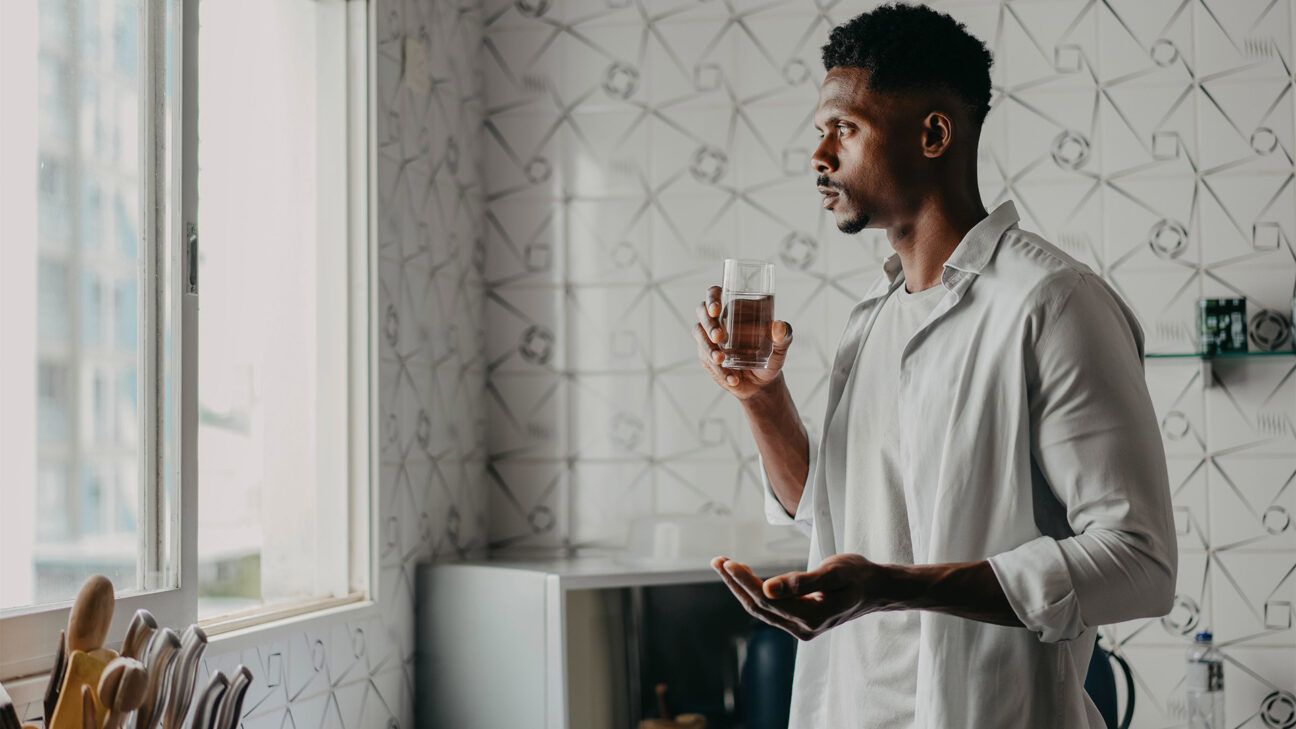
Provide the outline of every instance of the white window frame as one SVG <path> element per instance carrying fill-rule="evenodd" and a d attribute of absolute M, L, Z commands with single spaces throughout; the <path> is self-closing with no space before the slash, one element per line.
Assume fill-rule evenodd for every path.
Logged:
<path fill-rule="evenodd" d="M 186 242 L 191 224 L 202 234 L 197 204 L 198 0 L 146 0 L 141 7 L 146 62 L 141 107 L 148 140 L 143 169 L 166 172 L 160 99 L 166 80 L 165 35 L 157 32 L 164 21 L 174 22 L 176 60 L 179 64 L 179 82 L 173 96 L 172 138 L 180 141 L 171 158 L 171 189 L 151 184 L 145 192 L 154 199 L 140 225 L 149 269 L 141 279 L 142 329 L 151 330 L 141 366 L 147 387 L 141 389 L 140 413 L 149 413 L 150 438 L 144 439 L 144 478 L 156 480 L 144 489 L 149 500 L 140 520 L 146 574 L 155 571 L 163 539 L 171 538 L 176 588 L 145 584 L 144 592 L 118 598 L 108 644 L 119 643 L 135 610 L 146 607 L 162 625 L 179 629 L 197 621 L 197 573 L 198 292 L 189 291 L 188 271 L 196 268 L 195 249 Z M 350 543 L 347 550 L 353 595 L 266 609 L 241 619 L 204 622 L 214 651 L 234 650 L 269 640 L 271 632 L 368 617 L 378 612 L 377 485 L 377 348 L 372 320 L 376 307 L 376 231 L 370 211 L 375 208 L 374 171 L 375 5 L 371 0 L 346 0 L 346 191 L 347 269 L 349 470 L 347 502 Z M 71 606 L 71 600 L 4 612 L 0 618 L 0 678 L 18 707 L 41 699 L 59 631 L 66 627 Z M 174 381 L 180 433 L 172 459 L 164 460 L 157 447 L 165 442 L 159 430 L 162 418 L 156 363 L 162 334 L 158 319 L 163 300 L 152 281 L 166 267 L 169 278 L 172 332 L 179 368 Z M 163 466 L 176 470 L 179 506 L 169 515 L 156 504 Z M 168 18 L 164 10 L 169 3 L 179 9 Z"/>

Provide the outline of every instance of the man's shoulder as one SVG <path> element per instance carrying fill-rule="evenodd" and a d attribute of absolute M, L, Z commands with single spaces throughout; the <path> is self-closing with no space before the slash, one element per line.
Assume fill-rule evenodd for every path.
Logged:
<path fill-rule="evenodd" d="M 1088 277 L 1097 275 L 1088 265 L 1078 260 L 1036 233 L 1015 227 L 1004 231 L 994 256 L 982 273 L 982 284 L 1010 298 L 1032 300 L 1036 303 L 1075 286 Z"/>
<path fill-rule="evenodd" d="M 1038 234 L 1033 232 L 1014 227 L 1005 231 L 992 264 L 1001 267 L 1011 267 L 1014 272 L 1035 280 L 1058 276 L 1079 278 L 1086 274 L 1094 273 L 1088 265 L 1078 260 Z"/>

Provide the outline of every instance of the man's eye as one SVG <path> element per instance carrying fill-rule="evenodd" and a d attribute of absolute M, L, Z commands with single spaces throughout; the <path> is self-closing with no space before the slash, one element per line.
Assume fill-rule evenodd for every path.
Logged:
<path fill-rule="evenodd" d="M 836 128 L 839 134 L 847 134 L 850 130 L 848 126 L 843 124 L 839 124 Z"/>

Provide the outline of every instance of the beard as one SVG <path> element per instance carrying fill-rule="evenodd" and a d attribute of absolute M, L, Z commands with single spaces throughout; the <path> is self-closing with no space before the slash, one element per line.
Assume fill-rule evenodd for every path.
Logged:
<path fill-rule="evenodd" d="M 852 235 L 862 232 L 867 226 L 870 219 L 868 215 L 861 213 L 839 220 L 837 224 L 840 231 L 845 234 Z"/>
<path fill-rule="evenodd" d="M 857 234 L 865 229 L 870 219 L 867 214 L 858 213 L 837 221 L 840 232 L 850 235 Z M 824 187 L 829 187 L 837 190 L 839 203 L 847 198 L 845 189 L 840 184 L 834 183 L 825 175 L 819 175 L 816 181 L 817 186 Z"/>

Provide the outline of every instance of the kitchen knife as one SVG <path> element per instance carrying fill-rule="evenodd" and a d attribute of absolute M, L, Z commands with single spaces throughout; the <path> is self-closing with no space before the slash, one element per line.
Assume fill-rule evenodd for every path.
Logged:
<path fill-rule="evenodd" d="M 43 700 L 44 720 L 47 726 L 51 725 L 53 717 L 58 701 L 67 664 L 66 639 L 66 630 L 61 630 L 59 635 L 54 664 L 48 680 Z"/>
<path fill-rule="evenodd" d="M 1 684 L 0 687 L 0 729 L 20 729 L 21 725 L 15 708 L 10 696 Z"/>
<path fill-rule="evenodd" d="M 241 664 L 231 680 L 230 686 L 221 705 L 212 729 L 236 729 L 241 718 L 243 702 L 252 680 L 251 670 Z"/>
<path fill-rule="evenodd" d="M 122 644 L 120 655 L 138 660 L 143 660 L 148 644 L 158 627 L 156 620 L 152 614 L 146 609 L 139 609 L 133 616 Z"/>
<path fill-rule="evenodd" d="M 216 671 L 211 677 L 205 689 L 198 699 L 190 729 L 211 729 L 223 699 L 230 685 L 229 681 L 221 671 Z"/>
<path fill-rule="evenodd" d="M 149 647 L 147 659 L 145 665 L 148 675 L 148 680 L 145 698 L 137 713 L 135 729 L 155 729 L 159 722 L 164 709 L 170 669 L 180 648 L 180 639 L 171 628 L 163 628 L 155 636 Z"/>
<path fill-rule="evenodd" d="M 163 726 L 167 729 L 180 729 L 187 714 L 193 694 L 200 659 L 207 646 L 207 637 L 204 631 L 196 625 L 191 625 L 185 632 L 180 653 L 175 663 Z"/>

